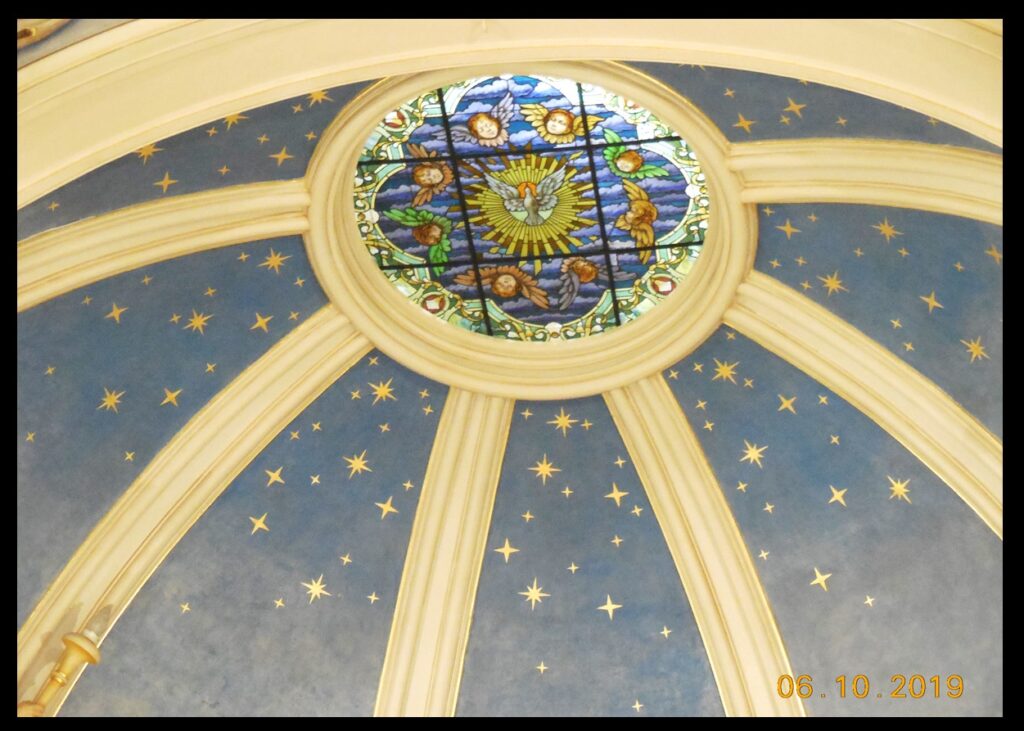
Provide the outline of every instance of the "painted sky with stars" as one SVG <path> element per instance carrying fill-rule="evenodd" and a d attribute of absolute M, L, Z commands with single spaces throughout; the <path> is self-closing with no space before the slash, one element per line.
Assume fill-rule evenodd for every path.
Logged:
<path fill-rule="evenodd" d="M 183 257 L 115 276 L 48 301 L 18 314 L 18 481 L 18 620 L 20 626 L 44 590 L 96 524 L 169 439 L 213 397 L 278 340 L 327 303 L 311 271 L 300 236 L 243 244 Z"/>
<path fill-rule="evenodd" d="M 410 531 L 447 388 L 410 372 L 374 350 L 355 365 L 290 424 L 245 469 L 188 532 L 134 600 L 103 643 L 104 661 L 84 674 L 61 712 L 68 716 L 199 716 L 372 715 Z"/>
<path fill-rule="evenodd" d="M 457 711 L 457 715 L 550 716 L 723 715 L 722 703 L 686 595 L 649 503 L 603 399 L 597 396 L 579 400 L 517 403 L 505 457 L 476 602 Z"/>
<path fill-rule="evenodd" d="M 939 385 L 997 436 L 1002 437 L 1003 403 L 1003 330 L 1002 227 L 956 216 L 889 207 L 835 204 L 769 205 L 759 207 L 759 240 L 755 268 L 781 281 L 846 320 Z"/>
<path fill-rule="evenodd" d="M 1002 542 L 952 490 L 872 421 L 811 378 L 743 336 L 722 327 L 695 352 L 663 374 L 700 441 L 737 521 L 775 616 L 794 673 L 813 677 L 815 692 L 804 704 L 811 715 L 1002 715 Z M 940 699 L 930 682 L 924 698 L 891 698 L 893 674 L 940 676 Z M 872 687 L 869 697 L 840 699 L 836 676 L 866 674 Z M 947 678 L 955 674 L 964 678 L 961 698 L 947 698 Z"/>

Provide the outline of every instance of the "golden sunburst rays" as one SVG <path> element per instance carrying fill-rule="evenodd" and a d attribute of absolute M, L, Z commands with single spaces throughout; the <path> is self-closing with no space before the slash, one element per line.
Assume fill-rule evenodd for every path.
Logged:
<path fill-rule="evenodd" d="M 464 176 L 477 180 L 466 186 L 466 206 L 470 214 L 471 225 L 480 227 L 480 239 L 493 242 L 503 249 L 502 254 L 510 256 L 534 256 L 573 252 L 585 242 L 573 235 L 574 231 L 596 224 L 595 220 L 581 217 L 582 213 L 594 207 L 594 200 L 583 195 L 594 187 L 591 183 L 576 179 L 580 170 L 568 164 L 584 153 L 578 153 L 565 157 L 541 157 L 531 152 L 519 157 L 504 155 L 459 163 Z M 539 211 L 544 223 L 527 225 L 525 212 L 514 214 L 508 210 L 501 196 L 486 183 L 483 176 L 487 173 L 502 182 L 521 190 L 530 184 L 534 188 L 546 178 L 564 167 L 565 179 L 554 193 L 557 201 L 553 207 Z"/>

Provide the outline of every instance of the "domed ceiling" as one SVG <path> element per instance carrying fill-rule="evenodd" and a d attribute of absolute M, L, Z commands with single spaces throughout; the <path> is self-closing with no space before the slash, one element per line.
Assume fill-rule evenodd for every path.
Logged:
<path fill-rule="evenodd" d="M 505 342 L 443 325 L 394 290 L 367 249 L 352 206 L 334 218 L 356 168 L 339 170 L 335 188 L 319 182 L 334 148 L 356 161 L 379 116 L 412 98 L 389 79 L 299 90 L 262 106 L 245 106 L 103 164 L 18 208 L 18 556 L 19 701 L 31 701 L 46 686 L 67 632 L 95 631 L 103 659 L 57 691 L 45 712 L 76 716 L 489 715 L 1002 715 L 1002 198 L 984 187 L 1001 176 L 1001 148 L 947 123 L 890 102 L 807 80 L 705 64 L 564 64 L 586 83 L 607 68 L 645 102 L 705 158 L 712 208 L 707 241 L 689 276 L 643 319 L 595 339 L 592 353 L 567 342 Z M 445 81 L 539 72 L 512 63 Z M 334 226 L 345 254 L 327 259 L 318 231 Z M 437 338 L 466 356 L 445 361 L 426 348 Z M 543 286 L 559 276 L 514 263 Z M 811 159 L 823 149 L 850 172 Z M 441 216 L 459 202 L 435 200 Z"/>

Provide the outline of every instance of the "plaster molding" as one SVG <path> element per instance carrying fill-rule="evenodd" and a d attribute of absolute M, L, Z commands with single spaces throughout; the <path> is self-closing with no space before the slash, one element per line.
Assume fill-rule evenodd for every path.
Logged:
<path fill-rule="evenodd" d="M 93 282 L 165 260 L 229 245 L 262 239 L 303 233 L 309 228 L 306 213 L 309 197 L 302 179 L 240 185 L 142 203 L 83 220 L 27 238 L 17 246 L 18 312 Z"/>
<path fill-rule="evenodd" d="M 664 369 L 687 355 L 717 328 L 735 290 L 753 264 L 756 242 L 756 210 L 739 202 L 739 181 L 726 167 L 727 141 L 702 113 L 661 83 L 621 64 L 531 64 L 529 71 L 594 83 L 621 94 L 650 109 L 669 126 L 685 132 L 706 174 L 711 202 L 707 238 L 696 265 L 674 293 L 637 320 L 598 335 L 567 342 L 512 342 L 463 330 L 437 319 L 406 299 L 381 273 L 358 232 L 353 203 L 354 171 L 368 133 L 387 112 L 426 90 L 470 76 L 494 73 L 507 66 L 490 66 L 434 72 L 382 81 L 349 104 L 322 135 L 307 174 L 311 198 L 306 246 L 313 269 L 327 296 L 381 351 L 411 370 L 454 387 L 514 399 L 539 400 L 573 398 L 601 393 Z"/>
<path fill-rule="evenodd" d="M 375 706 L 375 716 L 454 716 L 477 589 L 515 401 L 452 388 L 448 393 L 431 454 L 413 526 Z"/>
<path fill-rule="evenodd" d="M 914 142 L 867 139 L 802 139 L 732 144 L 728 166 L 741 177 L 743 186 L 740 200 L 745 203 L 792 203 L 815 202 L 855 203 L 903 207 L 963 216 L 1002 226 L 1003 192 L 1003 155 L 955 147 Z"/>
<path fill-rule="evenodd" d="M 677 569 L 705 646 L 727 716 L 805 716 L 800 698 L 782 699 L 775 690 L 779 675 L 792 674 L 788 657 L 752 560 L 733 515 L 696 436 L 666 382 L 659 374 L 605 394 L 605 399 L 646 492 Z"/>
<path fill-rule="evenodd" d="M 725 323 L 822 383 L 868 416 L 916 456 L 965 501 L 998 536 L 1002 538 L 1002 443 L 938 386 L 875 341 L 819 305 L 767 275 L 752 271 L 737 293 L 736 301 L 726 314 Z"/>
<path fill-rule="evenodd" d="M 100 643 L 134 597 L 170 551 L 244 468 L 303 410 L 368 351 L 371 345 L 332 307 L 326 306 L 293 330 L 203 407 L 159 452 L 89 535 L 48 589 L 18 633 L 18 701 L 32 698 L 61 652 L 62 626 L 81 627 L 102 607 L 112 606 L 111 621 L 100 637 Z M 78 678 L 70 676 L 46 712 L 54 716 Z"/>
<path fill-rule="evenodd" d="M 876 20 L 523 20 L 222 20 L 136 21 L 57 53 L 18 72 L 18 207 L 25 205 L 68 182 L 134 149 L 233 113 L 322 88 L 394 75 L 481 65 L 503 58 L 503 67 L 549 60 L 621 60 L 706 64 L 800 78 L 880 98 L 954 125 L 1000 146 L 1002 142 L 1002 44 L 998 35 L 999 55 L 994 55 L 992 42 L 977 37 L 978 24 L 959 20 L 908 22 Z"/>

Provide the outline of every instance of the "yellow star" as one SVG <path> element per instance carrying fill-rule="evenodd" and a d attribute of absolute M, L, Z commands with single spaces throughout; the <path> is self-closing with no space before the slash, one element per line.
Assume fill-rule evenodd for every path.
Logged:
<path fill-rule="evenodd" d="M 905 349 L 905 351 L 910 352 L 914 351 L 914 347 L 912 343 L 912 342 L 907 341 L 902 344 Z"/>
<path fill-rule="evenodd" d="M 289 320 L 293 321 L 297 321 L 299 317 L 299 313 L 297 312 L 292 311 L 289 315 Z"/>
<path fill-rule="evenodd" d="M 305 280 L 300 277 L 297 277 L 294 283 L 294 285 L 299 287 L 303 287 Z"/>
<path fill-rule="evenodd" d="M 770 554 L 770 552 L 763 549 L 762 549 L 760 553 L 759 554 L 759 558 L 766 561 L 768 557 Z"/>
<path fill-rule="evenodd" d="M 997 264 L 1001 264 L 1001 260 L 1004 256 L 996 249 L 995 244 L 991 244 L 989 249 L 985 251 L 985 254 L 990 256 Z"/>
<path fill-rule="evenodd" d="M 695 406 L 696 409 L 705 410 L 706 410 L 706 406 L 707 402 L 702 400 L 699 400 Z"/>
<path fill-rule="evenodd" d="M 34 432 L 28 432 L 26 439 L 27 442 L 34 442 L 36 433 Z"/>
<path fill-rule="evenodd" d="M 748 488 L 748 483 L 738 482 L 737 489 L 738 490 L 745 493 L 747 486 Z"/>
<path fill-rule="evenodd" d="M 818 220 L 818 218 L 813 212 L 807 216 L 807 219 L 814 223 Z"/>
<path fill-rule="evenodd" d="M 301 104 L 302 103 L 298 104 L 292 105 L 293 113 L 299 113 L 303 111 L 303 108 Z"/>
<path fill-rule="evenodd" d="M 251 256 L 247 253 L 243 252 L 236 258 L 240 261 L 245 262 Z"/>
<path fill-rule="evenodd" d="M 793 404 L 797 397 L 792 397 L 788 399 L 783 396 L 779 393 L 778 397 L 781 403 L 777 410 L 778 411 L 787 410 L 796 415 L 795 407 L 794 409 Z"/>
<path fill-rule="evenodd" d="M 355 390 L 350 392 L 351 396 L 351 400 L 354 400 L 361 399 L 360 390 Z"/>
<path fill-rule="evenodd" d="M 278 153 L 268 156 L 271 158 L 277 160 L 277 166 L 279 167 L 286 159 L 290 159 L 294 157 L 286 152 L 286 147 L 282 147 L 282 150 Z"/>
<path fill-rule="evenodd" d="M 268 481 L 265 487 L 269 487 L 275 483 L 286 484 L 281 475 L 284 466 L 280 466 L 276 471 L 264 470 L 268 477 Z"/>
<path fill-rule="evenodd" d="M 529 417 L 533 415 L 533 412 L 531 411 L 528 408 L 519 413 L 523 416 L 524 420 L 528 420 Z"/>
<path fill-rule="evenodd" d="M 637 517 L 641 515 L 643 508 L 637 505 L 634 505 L 634 507 L 630 512 Z"/>
<path fill-rule="evenodd" d="M 615 459 L 614 464 L 621 469 L 626 462 L 625 460 L 620 457 L 622 456 L 618 456 L 616 460 Z"/>
<path fill-rule="evenodd" d="M 549 668 L 545 665 L 543 661 L 539 664 L 539 665 L 535 667 L 541 674 L 542 675 Z"/>
<path fill-rule="evenodd" d="M 777 259 L 773 259 L 769 261 L 769 263 L 773 269 L 776 269 L 781 267 L 781 263 Z"/>
<path fill-rule="evenodd" d="M 239 113 L 234 114 L 230 114 L 225 117 L 223 121 L 226 123 L 226 129 L 229 129 L 236 124 L 241 120 L 248 119 L 246 115 Z"/>
<path fill-rule="evenodd" d="M 574 491 L 572 491 L 567 485 L 564 490 L 560 492 L 565 495 L 566 499 L 568 499 Z"/>
<path fill-rule="evenodd" d="M 802 266 L 806 264 L 808 262 L 801 256 L 800 256 L 793 260 L 799 265 L 797 266 Z"/>
<path fill-rule="evenodd" d="M 321 422 L 315 422 L 313 423 L 312 424 L 312 431 L 321 431 Z"/>
<path fill-rule="evenodd" d="M 300 432 L 298 431 L 291 431 L 290 434 L 290 440 L 298 440 L 300 437 Z"/>
<path fill-rule="evenodd" d="M 258 142 L 260 142 L 261 145 L 268 141 L 269 141 L 269 136 L 268 138 L 265 134 L 261 134 L 261 136 L 257 138 Z"/>
<path fill-rule="evenodd" d="M 87 296 L 82 300 L 82 304 L 86 305 L 90 304 L 92 300 L 91 296 Z"/>
<path fill-rule="evenodd" d="M 315 580 L 311 579 L 309 583 L 304 582 L 300 582 L 302 586 L 307 587 L 307 593 L 310 597 L 310 605 L 316 599 L 320 598 L 322 596 L 333 596 L 328 592 L 326 590 L 323 581 L 323 574 L 321 574 L 319 578 Z"/>
<path fill-rule="evenodd" d="M 845 127 L 848 121 L 848 120 L 842 117 L 843 116 L 838 116 L 836 121 L 835 123 L 840 126 Z"/>
<path fill-rule="evenodd" d="M 716 368 L 715 375 L 712 380 L 726 379 L 736 384 L 734 376 L 736 367 L 740 364 L 737 362 L 730 364 L 721 362 L 715 357 Z"/>
<path fill-rule="evenodd" d="M 818 395 L 819 405 L 828 405 L 828 397 L 825 395 Z"/>
<path fill-rule="evenodd" d="M 422 400 L 423 399 L 428 398 L 430 394 L 428 390 L 424 389 L 419 392 L 419 395 Z"/>
<path fill-rule="evenodd" d="M 592 423 L 585 419 L 582 423 L 581 425 L 584 429 L 589 431 L 589 430 L 593 425 Z"/>
<path fill-rule="evenodd" d="M 120 397 L 124 395 L 125 391 L 119 392 L 112 391 L 104 387 L 104 397 L 97 409 L 112 410 L 116 413 L 118 412 L 117 405 L 120 404 Z"/>
<path fill-rule="evenodd" d="M 963 266 L 961 262 L 956 262 L 954 265 L 958 272 L 961 272 L 965 270 L 964 264 Z"/>
<path fill-rule="evenodd" d="M 784 115 L 780 115 L 779 123 L 789 126 L 790 122 L 790 118 Z"/>
<path fill-rule="evenodd" d="M 175 324 L 179 322 L 181 318 L 181 314 L 174 313 L 170 319 L 170 322 Z"/>
<path fill-rule="evenodd" d="M 374 366 L 378 365 L 378 358 L 377 356 L 373 356 L 368 359 L 368 363 L 370 366 Z"/>
<path fill-rule="evenodd" d="M 373 404 L 379 403 L 378 401 L 390 399 L 398 401 L 397 400 L 393 393 L 393 389 L 391 387 L 393 378 L 384 383 L 383 379 L 379 384 L 367 383 L 373 390 L 375 398 Z"/>
<path fill-rule="evenodd" d="M 729 340 L 735 340 L 735 332 L 731 331 L 727 331 L 726 334 L 726 339 Z"/>
<path fill-rule="evenodd" d="M 149 286 L 148 285 L 153 279 L 154 278 L 148 275 L 147 275 L 140 281 L 145 285 Z"/>
<path fill-rule="evenodd" d="M 693 365 L 693 369 L 691 369 L 695 372 L 702 373 L 703 371 L 703 364 L 701 363 L 694 363 Z"/>
<path fill-rule="evenodd" d="M 380 599 L 379 598 L 374 591 L 373 593 L 372 591 L 371 595 L 367 595 L 367 599 L 370 601 L 371 605 Z"/>
<path fill-rule="evenodd" d="M 839 445 L 840 443 L 840 439 L 838 435 L 830 435 L 830 444 L 835 445 Z"/>
<path fill-rule="evenodd" d="M 838 502 L 844 507 L 846 507 L 844 496 L 848 489 L 848 487 L 838 491 L 833 485 L 829 485 L 832 494 L 829 503 Z"/>
<path fill-rule="evenodd" d="M 169 173 L 165 172 L 163 179 L 152 184 L 155 186 L 158 186 L 162 188 L 162 192 L 165 193 L 170 186 L 179 182 L 178 180 L 171 179 Z"/>
<path fill-rule="evenodd" d="M 112 308 L 111 312 L 105 315 L 104 319 L 112 319 L 118 324 L 120 324 L 120 317 L 128 308 L 126 307 L 118 308 L 116 303 L 112 303 Z"/>
<path fill-rule="evenodd" d="M 257 311 L 256 316 L 256 322 L 249 328 L 252 330 L 260 329 L 267 333 L 269 332 L 267 327 L 267 323 L 274 318 L 271 316 L 263 317 Z"/>
<path fill-rule="evenodd" d="M 315 104 L 321 103 L 324 101 L 335 101 L 330 97 L 328 96 L 328 92 L 323 90 L 319 90 L 310 93 L 307 98 L 310 107 Z"/>
<path fill-rule="evenodd" d="M 898 500 L 904 500 L 909 503 L 911 503 L 909 496 L 909 489 L 905 486 L 909 483 L 909 479 L 900 481 L 895 480 L 890 476 L 887 477 L 891 484 L 890 491 L 891 489 L 890 499 L 895 498 Z"/>
<path fill-rule="evenodd" d="M 280 273 L 280 268 L 285 260 L 291 258 L 291 255 L 283 256 L 279 253 L 275 252 L 273 248 L 271 248 L 269 253 L 263 262 L 259 264 L 259 267 L 265 267 L 269 270 L 273 270 L 276 273 Z"/>
<path fill-rule="evenodd" d="M 397 514 L 399 511 L 393 507 L 392 502 L 394 496 L 389 496 L 388 500 L 384 503 L 375 503 L 376 506 L 381 509 L 382 513 L 381 517 L 382 521 L 389 513 L 393 513 Z"/>
<path fill-rule="evenodd" d="M 609 595 L 606 595 L 606 602 L 604 605 L 597 607 L 598 611 L 607 611 L 610 620 L 613 620 L 615 610 L 622 607 L 623 605 L 613 603 Z"/>
<path fill-rule="evenodd" d="M 828 578 L 832 576 L 832 573 L 822 575 L 815 566 L 814 571 L 816 577 L 814 581 L 810 582 L 810 585 L 820 585 L 826 593 L 828 590 L 826 582 Z"/>
<path fill-rule="evenodd" d="M 869 595 L 866 595 L 866 600 L 865 598 L 864 604 L 870 606 L 868 607 L 873 607 L 873 606 L 875 599 Z"/>
<path fill-rule="evenodd" d="M 764 468 L 761 462 L 763 451 L 767 450 L 767 446 L 759 447 L 750 443 L 746 440 L 744 440 L 746 448 L 744 455 L 740 459 L 741 462 L 748 461 L 752 464 L 756 463 L 760 468 Z"/>
<path fill-rule="evenodd" d="M 527 512 L 521 515 L 525 522 L 530 522 L 536 516 L 533 516 L 531 512 L 528 510 Z"/>
<path fill-rule="evenodd" d="M 612 492 L 604 496 L 607 499 L 611 499 L 615 501 L 617 507 L 621 507 L 621 498 L 629 494 L 628 492 L 620 491 L 616 483 L 613 482 L 613 488 Z"/>
<path fill-rule="evenodd" d="M 282 598 L 275 599 L 274 602 L 275 608 L 281 608 L 285 606 L 285 603 L 282 596 Z"/>
<path fill-rule="evenodd" d="M 901 258 L 904 258 L 909 255 L 910 252 L 904 247 L 901 247 L 898 251 L 898 252 L 901 256 Z"/>
<path fill-rule="evenodd" d="M 577 573 L 576 572 L 579 568 L 573 561 L 568 568 L 567 566 L 567 570 L 568 570 L 573 574 Z"/>
<path fill-rule="evenodd" d="M 960 342 L 966 347 L 971 357 L 971 364 L 978 358 L 989 358 L 988 354 L 986 353 L 979 337 L 976 340 L 972 341 L 961 340 Z"/>
<path fill-rule="evenodd" d="M 177 399 L 178 395 L 184 390 L 180 388 L 176 391 L 172 392 L 165 387 L 164 389 L 165 395 L 164 399 L 160 405 L 165 405 L 169 403 L 177 407 L 178 406 Z"/>
<path fill-rule="evenodd" d="M 775 210 L 769 207 L 770 206 L 765 206 L 762 210 L 763 210 L 763 212 L 766 216 L 770 216 L 774 214 Z"/>
<path fill-rule="evenodd" d="M 635 703 L 631 706 L 638 714 L 644 706 L 644 705 L 640 703 L 638 699 L 635 699 Z"/>
<path fill-rule="evenodd" d="M 892 325 L 893 329 L 898 329 L 902 328 L 902 325 L 900 319 L 894 319 L 890 321 Z"/>
<path fill-rule="evenodd" d="M 183 614 L 191 611 L 191 609 L 190 605 L 187 601 L 186 603 L 182 604 L 179 605 L 181 610 L 182 615 Z"/>
<path fill-rule="evenodd" d="M 206 367 L 205 372 L 208 373 L 214 373 L 217 364 L 213 363 L 206 363 Z"/>
<path fill-rule="evenodd" d="M 213 297 L 217 290 L 215 288 L 209 287 L 205 290 L 204 294 L 209 297 Z"/>
<path fill-rule="evenodd" d="M 209 137 L 215 136 L 215 135 L 219 133 L 216 127 L 212 127 L 212 128 L 206 130 L 207 133 Z"/>
<path fill-rule="evenodd" d="M 802 231 L 792 226 L 789 219 L 787 218 L 784 226 L 776 226 L 775 229 L 782 231 L 786 234 L 787 240 L 790 240 L 793 233 L 798 233 Z"/>
<path fill-rule="evenodd" d="M 671 634 L 672 630 L 663 625 L 663 630 L 658 633 L 665 637 L 664 638 L 668 639 L 669 635 Z"/>
<path fill-rule="evenodd" d="M 790 102 L 788 106 L 781 111 L 786 112 L 791 112 L 796 114 L 800 118 L 802 118 L 801 110 L 807 106 L 806 104 L 799 104 L 791 98 L 787 97 L 787 101 Z"/>
<path fill-rule="evenodd" d="M 546 486 L 546 480 L 556 472 L 560 472 L 561 470 L 553 465 L 553 463 L 548 462 L 546 454 L 544 454 L 542 461 L 538 461 L 534 468 L 528 468 L 532 471 L 535 471 L 536 475 L 542 479 L 542 484 Z"/>
<path fill-rule="evenodd" d="M 624 540 L 616 534 L 610 541 L 612 543 L 618 548 Z"/>
<path fill-rule="evenodd" d="M 339 558 L 345 566 L 346 566 L 352 562 L 352 560 L 350 557 L 350 553 L 346 553 L 344 556 L 340 556 Z"/>
<path fill-rule="evenodd" d="M 836 270 L 833 275 L 827 277 L 817 276 L 818 279 L 823 282 L 823 287 L 827 288 L 828 292 L 828 296 L 837 291 L 844 291 L 848 292 L 849 290 L 842 285 L 842 282 L 839 278 L 838 271 Z"/>
<path fill-rule="evenodd" d="M 310 478 L 311 482 L 311 486 L 314 485 L 320 484 L 320 476 L 319 474 L 317 475 L 311 475 Z"/>
<path fill-rule="evenodd" d="M 353 457 L 342 457 L 348 462 L 348 466 L 350 470 L 349 479 L 356 474 L 373 471 L 368 465 L 368 462 L 365 458 L 366 452 L 365 448 L 360 455 L 353 455 Z"/>
<path fill-rule="evenodd" d="M 206 334 L 204 329 L 209 319 L 213 318 L 213 315 L 206 315 L 201 313 L 197 313 L 193 308 L 191 317 L 187 325 L 182 329 L 189 329 L 193 331 L 197 331 L 201 334 Z"/>
<path fill-rule="evenodd" d="M 750 127 L 758 122 L 755 120 L 749 120 L 745 119 L 743 115 L 739 113 L 738 118 L 738 122 L 731 126 L 736 127 L 743 128 L 748 134 L 752 133 Z"/>
<path fill-rule="evenodd" d="M 723 95 L 732 98 L 736 95 L 734 90 L 730 88 L 726 88 Z"/>
<path fill-rule="evenodd" d="M 304 135 L 308 142 L 309 141 L 315 140 L 317 136 L 315 132 L 311 131 Z"/>
<path fill-rule="evenodd" d="M 268 513 L 264 513 L 260 518 L 251 517 L 250 515 L 249 520 L 254 524 L 250 535 L 254 535 L 259 530 L 270 532 L 265 522 Z"/>
<path fill-rule="evenodd" d="M 936 308 L 945 308 L 941 303 L 939 303 L 935 297 L 935 291 L 933 290 L 928 297 L 920 296 L 920 299 L 925 302 L 928 306 L 929 310 L 929 314 Z"/>
<path fill-rule="evenodd" d="M 46 207 L 52 212 L 56 210 L 56 209 L 60 207 L 59 203 L 55 201 L 53 201 Z"/>
<path fill-rule="evenodd" d="M 858 247 L 854 249 L 854 251 L 855 255 L 859 258 L 863 256 L 864 252 L 863 251 L 860 247 Z"/>
<path fill-rule="evenodd" d="M 563 434 L 563 438 L 567 436 L 567 430 L 572 428 L 572 425 L 578 422 L 578 419 L 571 419 L 569 414 L 565 414 L 564 407 L 560 409 L 560 414 L 555 415 L 554 419 L 545 423 L 555 425 L 556 430 L 561 430 Z"/>
<path fill-rule="evenodd" d="M 511 554 L 519 552 L 520 549 L 512 547 L 507 536 L 503 546 L 493 550 L 503 555 L 506 565 L 509 561 L 509 558 Z"/>
<path fill-rule="evenodd" d="M 774 505 L 770 503 L 766 502 L 764 507 L 763 510 L 764 512 L 768 512 L 769 514 L 773 514 Z"/>
<path fill-rule="evenodd" d="M 801 282 L 801 286 L 805 291 L 813 288 L 810 282 L 805 280 L 805 281 Z"/>
<path fill-rule="evenodd" d="M 163 151 L 163 148 L 159 148 L 154 144 L 149 144 L 135 151 L 139 158 L 143 160 L 144 165 L 147 163 L 149 158 L 153 156 L 156 152 Z"/>
<path fill-rule="evenodd" d="M 55 370 L 55 367 L 51 365 L 47 367 L 45 371 L 45 375 L 49 376 L 54 374 Z"/>
<path fill-rule="evenodd" d="M 885 237 L 887 243 L 889 243 L 893 237 L 901 235 L 903 233 L 898 231 L 888 222 L 887 217 L 878 224 L 871 226 L 879 231 L 882 236 Z"/>
<path fill-rule="evenodd" d="M 709 421 L 710 420 L 705 420 L 704 426 L 703 427 L 704 429 L 709 431 L 713 431 L 714 423 Z"/>
<path fill-rule="evenodd" d="M 223 176 L 230 172 L 230 168 L 226 165 L 222 165 L 222 167 L 218 169 L 218 172 Z"/>
<path fill-rule="evenodd" d="M 543 587 L 539 587 L 537 583 L 537 579 L 535 576 L 532 586 L 528 586 L 526 591 L 518 592 L 519 595 L 525 596 L 527 601 L 531 602 L 531 611 L 533 610 L 538 602 L 542 602 L 543 597 L 548 597 L 551 595 L 542 591 Z"/>
<path fill-rule="evenodd" d="M 413 484 L 411 480 L 406 480 L 402 485 L 406 491 L 411 490 L 414 486 L 414 482 Z"/>

